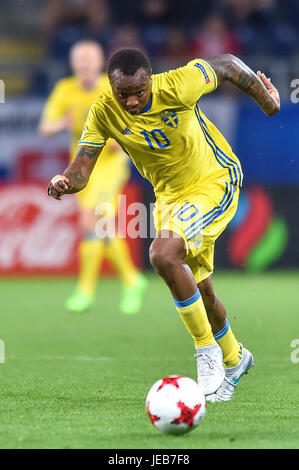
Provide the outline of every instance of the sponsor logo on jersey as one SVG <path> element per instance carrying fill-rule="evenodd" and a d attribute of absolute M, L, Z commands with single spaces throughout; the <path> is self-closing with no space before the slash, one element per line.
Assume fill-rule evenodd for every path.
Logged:
<path fill-rule="evenodd" d="M 127 126 L 122 132 L 123 135 L 133 135 L 133 133 Z"/>
<path fill-rule="evenodd" d="M 165 110 L 161 112 L 161 119 L 163 123 L 172 128 L 177 128 L 179 120 L 176 112 L 174 111 L 169 110 Z"/>
<path fill-rule="evenodd" d="M 209 84 L 210 83 L 210 79 L 206 70 L 204 66 L 200 63 L 195 63 L 194 66 L 201 70 L 202 74 L 203 73 L 205 80 L 206 84 Z"/>

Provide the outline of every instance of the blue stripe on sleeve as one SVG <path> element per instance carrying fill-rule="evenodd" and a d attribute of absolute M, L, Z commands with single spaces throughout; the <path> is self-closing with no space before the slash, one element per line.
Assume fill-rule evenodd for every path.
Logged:
<path fill-rule="evenodd" d="M 88 144 L 92 145 L 99 146 L 103 146 L 106 144 L 104 143 L 99 143 L 91 142 L 83 141 L 79 141 L 78 144 L 83 144 L 90 145 Z"/>

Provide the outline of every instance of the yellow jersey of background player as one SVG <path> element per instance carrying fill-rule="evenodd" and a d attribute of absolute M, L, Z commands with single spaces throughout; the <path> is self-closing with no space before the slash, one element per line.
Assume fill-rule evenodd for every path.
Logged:
<path fill-rule="evenodd" d="M 103 68 L 103 55 L 100 46 L 96 43 L 85 41 L 75 45 L 71 52 L 71 65 L 75 75 L 59 80 L 56 84 L 45 106 L 40 127 L 43 136 L 49 136 L 64 130 L 69 130 L 71 139 L 70 154 L 71 161 L 75 156 L 78 144 L 90 107 L 109 82 L 107 75 L 98 72 Z M 87 188 L 77 195 L 79 206 L 93 211 L 99 202 L 106 201 L 109 195 L 109 202 L 113 201 L 115 196 L 128 179 L 130 174 L 127 157 L 116 143 L 110 138 L 100 160 L 96 166 Z M 95 228 L 93 224 L 91 231 Z"/>

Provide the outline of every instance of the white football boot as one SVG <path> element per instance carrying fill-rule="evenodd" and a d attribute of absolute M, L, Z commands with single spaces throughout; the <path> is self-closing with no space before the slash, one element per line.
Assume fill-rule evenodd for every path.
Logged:
<path fill-rule="evenodd" d="M 196 348 L 197 353 L 194 356 L 196 360 L 197 366 L 197 370 L 198 384 L 202 389 L 205 395 L 210 395 L 217 391 L 223 382 L 225 374 L 223 363 L 223 355 L 220 347 L 216 343 L 215 345 L 198 348 Z"/>
<path fill-rule="evenodd" d="M 253 355 L 245 348 L 240 343 L 242 355 L 240 363 L 234 367 L 225 369 L 225 377 L 222 384 L 216 392 L 206 397 L 206 402 L 213 402 L 228 401 L 232 399 L 235 389 L 242 375 L 247 374 L 249 369 L 254 366 L 254 362 Z"/>

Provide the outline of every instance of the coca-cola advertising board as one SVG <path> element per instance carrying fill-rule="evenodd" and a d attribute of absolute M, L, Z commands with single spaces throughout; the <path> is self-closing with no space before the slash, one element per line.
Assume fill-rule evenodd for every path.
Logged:
<path fill-rule="evenodd" d="M 76 273 L 78 269 L 78 246 L 80 239 L 80 233 L 78 223 L 78 209 L 75 196 L 71 195 L 64 196 L 60 202 L 47 196 L 46 190 L 47 184 L 10 184 L 0 185 L 0 276 L 15 275 L 71 275 Z M 127 238 L 128 243 L 136 265 L 142 267 L 142 240 Z M 132 183 L 127 185 L 124 192 L 127 205 L 140 198 L 138 185 Z M 103 273 L 108 274 L 114 273 L 107 261 L 103 264 Z"/>

